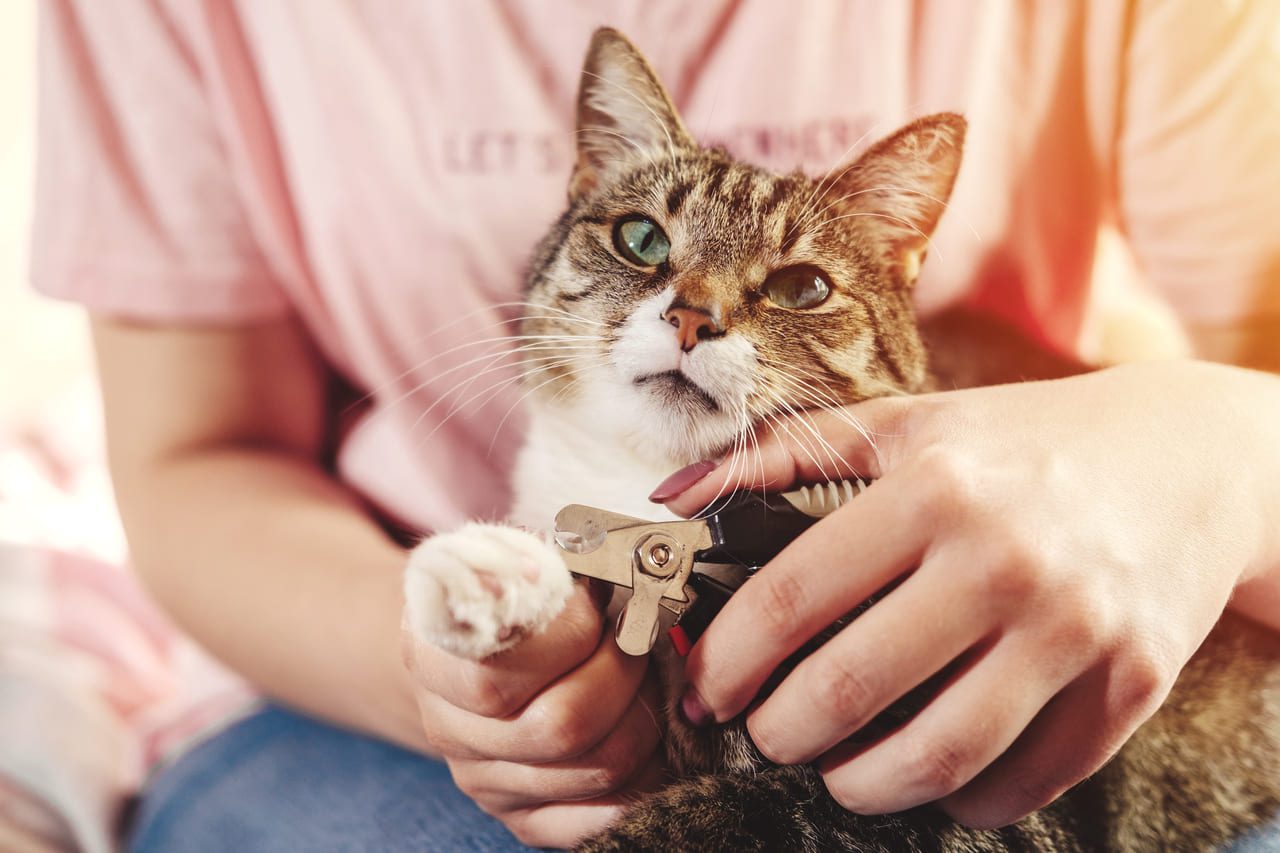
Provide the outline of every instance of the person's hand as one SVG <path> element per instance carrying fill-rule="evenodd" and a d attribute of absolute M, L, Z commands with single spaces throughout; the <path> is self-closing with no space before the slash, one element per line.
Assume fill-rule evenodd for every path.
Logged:
<path fill-rule="evenodd" d="M 403 632 L 405 659 L 412 677 L 427 739 L 448 763 L 457 785 L 488 813 L 500 819 L 521 841 L 532 846 L 563 847 L 607 826 L 620 815 L 630 794 L 658 788 L 664 772 L 657 749 L 661 735 L 657 714 L 660 703 L 654 680 L 646 676 L 646 659 L 624 655 L 603 628 L 601 611 L 585 587 L 579 587 L 550 628 L 481 663 L 460 659 Z"/>
<path fill-rule="evenodd" d="M 809 418 L 825 441 L 820 442 L 796 419 L 761 440 L 759 450 L 725 460 L 691 486 L 708 465 L 675 474 L 654 493 L 678 514 L 691 515 L 733 486 L 783 490 L 796 484 L 859 474 L 878 478 L 865 492 L 806 532 L 735 594 L 688 657 L 685 714 L 695 722 L 729 719 L 746 710 L 750 735 L 766 757 L 783 764 L 816 761 L 834 798 L 855 813 L 889 813 L 935 800 L 957 820 L 977 828 L 1005 825 L 1044 805 L 1104 764 L 1164 699 L 1179 671 L 1217 621 L 1235 585 L 1264 570 L 1269 526 L 1266 504 L 1276 490 L 1259 464 L 1268 428 L 1252 422 L 1245 371 L 1193 362 L 1133 365 L 1068 379 L 867 402 Z M 857 746 L 841 742 L 899 697 L 954 661 L 957 668 L 940 694 L 904 726 L 877 742 Z M 751 705 L 770 673 L 809 638 L 895 579 L 902 583 L 798 665 L 764 701 Z"/>

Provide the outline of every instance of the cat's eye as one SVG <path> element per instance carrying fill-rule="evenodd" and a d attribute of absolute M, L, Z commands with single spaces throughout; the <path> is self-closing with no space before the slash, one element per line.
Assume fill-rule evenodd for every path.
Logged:
<path fill-rule="evenodd" d="M 629 217 L 621 220 L 614 226 L 614 246 L 622 257 L 638 266 L 655 267 L 667 261 L 670 249 L 669 239 L 659 226 L 650 219 L 642 217 Z"/>
<path fill-rule="evenodd" d="M 811 266 L 801 265 L 786 268 L 772 273 L 764 282 L 762 291 L 774 304 L 784 308 L 797 309 L 813 308 L 825 301 L 830 294 L 831 286 L 823 271 Z"/>

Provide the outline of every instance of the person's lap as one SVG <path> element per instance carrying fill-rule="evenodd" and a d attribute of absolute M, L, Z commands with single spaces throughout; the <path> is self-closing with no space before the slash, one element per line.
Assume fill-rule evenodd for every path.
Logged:
<path fill-rule="evenodd" d="M 192 751 L 158 776 L 146 793 L 134 824 L 130 848 L 135 853 L 181 850 L 187 853 L 234 850 L 244 853 L 275 853 L 279 851 L 492 851 L 498 853 L 530 850 L 456 788 L 445 765 L 380 742 L 331 727 L 278 708 L 268 708 L 249 717 Z M 1233 853 L 1280 851 L 1280 815 L 1275 823 L 1228 848 Z"/>
<path fill-rule="evenodd" d="M 134 822 L 129 849 L 135 853 L 157 853 L 161 851 L 266 853 L 306 851 L 528 851 L 497 820 L 485 814 L 454 785 L 446 765 L 384 743 L 337 729 L 279 708 L 270 707 L 243 720 L 203 744 L 158 775 L 146 792 Z"/>

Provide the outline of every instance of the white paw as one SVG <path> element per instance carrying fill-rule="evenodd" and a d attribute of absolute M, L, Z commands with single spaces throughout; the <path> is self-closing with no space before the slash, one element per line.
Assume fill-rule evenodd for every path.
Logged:
<path fill-rule="evenodd" d="M 560 613 L 573 589 L 573 581 L 555 546 L 534 534 L 503 525 L 471 523 L 457 531 L 430 537 L 412 551 L 405 573 L 406 610 L 409 627 L 417 637 L 463 657 L 480 660 L 514 645 L 526 635 L 542 630 Z"/>

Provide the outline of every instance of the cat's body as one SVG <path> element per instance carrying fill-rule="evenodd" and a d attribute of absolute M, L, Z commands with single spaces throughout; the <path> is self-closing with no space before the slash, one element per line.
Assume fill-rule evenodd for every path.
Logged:
<path fill-rule="evenodd" d="M 692 144 L 648 66 L 619 35 L 602 30 L 589 53 L 580 105 L 580 159 L 570 187 L 570 207 L 539 249 L 531 270 L 523 355 L 532 380 L 529 433 L 515 473 L 514 525 L 546 531 L 559 507 L 576 502 L 654 520 L 671 516 L 646 496 L 672 469 L 744 445 L 756 427 L 789 428 L 777 419 L 810 408 L 826 408 L 884 394 L 919 393 L 931 388 L 1068 375 L 1081 366 L 1036 349 L 987 321 L 955 314 L 918 328 L 909 291 L 958 167 L 962 120 L 940 115 L 910 125 L 828 180 L 772 175 Z M 740 721 L 694 730 L 675 709 L 685 688 L 680 660 L 661 641 L 655 653 L 665 686 L 668 759 L 681 780 L 636 805 L 614 828 L 582 845 L 589 850 L 1213 850 L 1280 808 L 1280 638 L 1236 617 L 1226 616 L 1185 669 L 1168 700 L 1101 772 L 1017 825 L 994 831 L 966 830 L 929 806 L 890 816 L 865 817 L 842 810 L 810 767 L 775 767 L 757 753 Z M 553 619 L 569 593 L 568 576 L 553 546 L 535 534 L 494 526 L 474 525 L 429 539 L 416 550 L 405 578 L 409 624 L 418 634 L 459 654 L 479 658 L 500 651 Z M 515 592 L 495 597 L 493 580 Z"/>
<path fill-rule="evenodd" d="M 744 728 L 733 725 L 715 735 L 740 757 L 753 756 L 734 771 L 695 774 L 638 804 L 616 827 L 581 846 L 584 851 L 688 850 L 829 851 L 1043 851 L 1214 851 L 1280 811 L 1280 639 L 1246 620 L 1227 615 L 1185 669 L 1164 705 L 1102 770 L 1042 810 L 1000 830 L 980 831 L 960 826 L 930 806 L 893 815 L 863 816 L 844 811 L 827 793 L 816 771 L 808 767 L 774 767 L 752 752 Z"/>
<path fill-rule="evenodd" d="M 690 729 L 675 710 L 684 687 L 678 658 L 661 642 L 655 651 L 667 680 L 669 759 L 690 777 L 640 804 L 612 831 L 583 845 L 583 850 L 958 851 L 1213 850 L 1280 810 L 1280 638 L 1230 614 L 1223 619 L 1183 673 L 1162 709 L 1139 730 L 1113 762 L 1048 808 L 998 832 L 978 832 L 958 826 L 936 810 L 923 807 L 904 814 L 869 818 L 849 813 L 831 799 L 812 767 L 773 767 L 756 752 L 740 723 L 707 732 Z M 545 530 L 558 507 L 581 502 L 654 521 L 671 515 L 647 499 L 648 489 L 677 465 L 672 459 L 656 464 L 564 411 L 535 412 L 517 468 L 514 523 Z M 1069 372 L 1070 360 L 1036 354 L 1049 373 Z M 1001 355 L 1026 344 L 1010 333 L 997 347 Z M 945 318 L 943 337 L 962 317 Z M 953 388 L 953 376 L 936 381 Z"/>

